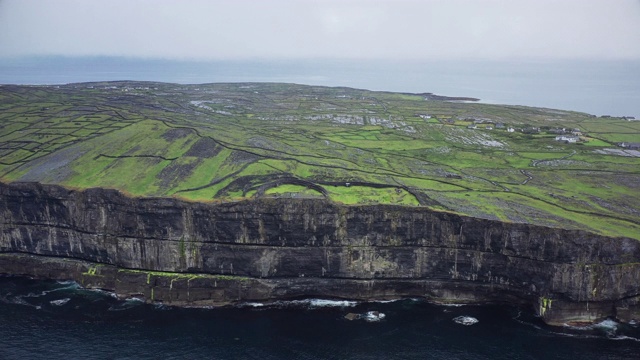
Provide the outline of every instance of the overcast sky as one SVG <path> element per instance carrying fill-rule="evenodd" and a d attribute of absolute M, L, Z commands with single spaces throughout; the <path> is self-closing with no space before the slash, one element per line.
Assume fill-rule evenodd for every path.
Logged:
<path fill-rule="evenodd" d="M 95 55 L 185 59 L 279 59 L 284 58 L 445 59 L 640 59 L 640 0 L 446 0 L 231 0 L 227 1 L 151 0 L 138 1 L 132 0 L 0 0 L 0 57 L 32 55 L 63 55 L 72 56 Z"/>

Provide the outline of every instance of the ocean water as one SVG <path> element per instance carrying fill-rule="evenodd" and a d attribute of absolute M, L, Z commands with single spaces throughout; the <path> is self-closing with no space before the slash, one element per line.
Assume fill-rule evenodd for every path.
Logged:
<path fill-rule="evenodd" d="M 122 301 L 107 292 L 83 289 L 73 282 L 40 281 L 17 277 L 0 277 L 0 359 L 343 359 L 637 359 L 640 352 L 640 328 L 609 320 L 587 329 L 557 328 L 546 326 L 527 309 L 505 306 L 438 306 L 416 299 L 408 299 L 392 302 L 365 303 L 319 300 L 300 300 L 267 305 L 255 303 L 233 308 L 188 309 L 146 304 L 136 300 Z M 364 317 L 349 321 L 344 316 L 350 313 L 365 315 L 368 311 L 377 311 L 385 315 L 379 321 L 367 321 Z M 461 317 L 478 320 L 473 325 L 466 325 L 456 322 Z"/>
<path fill-rule="evenodd" d="M 374 90 L 406 92 L 431 92 L 441 95 L 475 97 L 487 103 L 535 106 L 585 112 L 596 115 L 633 116 L 640 119 L 640 61 L 405 61 L 305 60 L 274 61 L 258 60 L 200 62 L 100 57 L 67 58 L 63 57 L 0 58 L 0 84 L 62 84 L 76 82 L 116 80 L 146 80 L 190 84 L 220 82 L 283 82 L 330 86 L 344 86 Z"/>

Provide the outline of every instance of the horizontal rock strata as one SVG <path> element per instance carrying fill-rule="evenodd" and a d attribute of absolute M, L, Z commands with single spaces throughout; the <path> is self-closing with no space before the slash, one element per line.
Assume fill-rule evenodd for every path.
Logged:
<path fill-rule="evenodd" d="M 114 190 L 94 189 L 79 191 L 34 183 L 0 184 L 0 273 L 75 280 L 86 286 L 115 290 L 121 297 L 135 296 L 172 305 L 204 306 L 307 297 L 343 298 L 365 300 L 420 297 L 439 302 L 473 303 L 496 302 L 530 304 L 550 324 L 593 322 L 612 315 L 623 321 L 640 320 L 640 243 L 634 239 L 605 237 L 587 232 L 473 218 L 416 207 L 384 206 L 344 206 L 320 199 L 287 199 L 267 198 L 231 203 L 195 203 L 169 198 L 130 198 Z"/>

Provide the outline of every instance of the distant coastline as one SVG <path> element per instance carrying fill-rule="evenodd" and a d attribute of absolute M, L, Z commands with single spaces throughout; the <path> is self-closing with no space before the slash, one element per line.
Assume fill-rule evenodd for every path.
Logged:
<path fill-rule="evenodd" d="M 420 94 L 414 94 L 417 95 L 423 96 L 428 100 L 438 100 L 445 101 L 466 102 L 477 102 L 481 100 L 481 99 L 470 97 L 464 97 L 444 96 L 431 93 L 422 93 Z M 410 93 L 404 93 L 407 94 L 412 94 Z"/>
<path fill-rule="evenodd" d="M 326 60 L 252 60 L 199 62 L 107 57 L 28 57 L 24 58 L 0 58 L 0 84 L 42 85 L 97 81 L 131 80 L 138 81 L 155 81 L 188 84 L 223 82 L 284 82 L 310 85 L 337 86 L 418 94 L 427 92 L 444 96 L 486 103 L 551 108 L 583 112 L 600 116 L 604 115 L 640 117 L 640 64 L 633 61 L 611 61 L 603 62 L 569 61 L 542 62 L 530 61 L 450 61 L 446 62 Z"/>

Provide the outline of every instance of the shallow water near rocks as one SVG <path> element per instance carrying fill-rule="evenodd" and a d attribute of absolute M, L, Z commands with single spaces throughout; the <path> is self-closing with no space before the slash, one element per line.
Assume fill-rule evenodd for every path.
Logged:
<path fill-rule="evenodd" d="M 0 277 L 0 358 L 7 359 L 387 359 L 626 359 L 635 359 L 640 352 L 640 328 L 611 320 L 586 328 L 558 328 L 546 326 L 527 309 L 505 306 L 439 306 L 415 299 L 387 302 L 358 303 L 309 300 L 245 306 L 233 308 L 188 309 L 146 304 L 139 300 L 119 300 L 110 293 L 83 289 L 74 282 L 39 281 L 15 277 Z M 349 321 L 343 317 L 349 313 L 365 313 L 376 310 L 387 315 L 377 322 Z M 472 317 L 479 321 L 472 326 L 457 324 L 454 319 L 461 316 Z"/>

